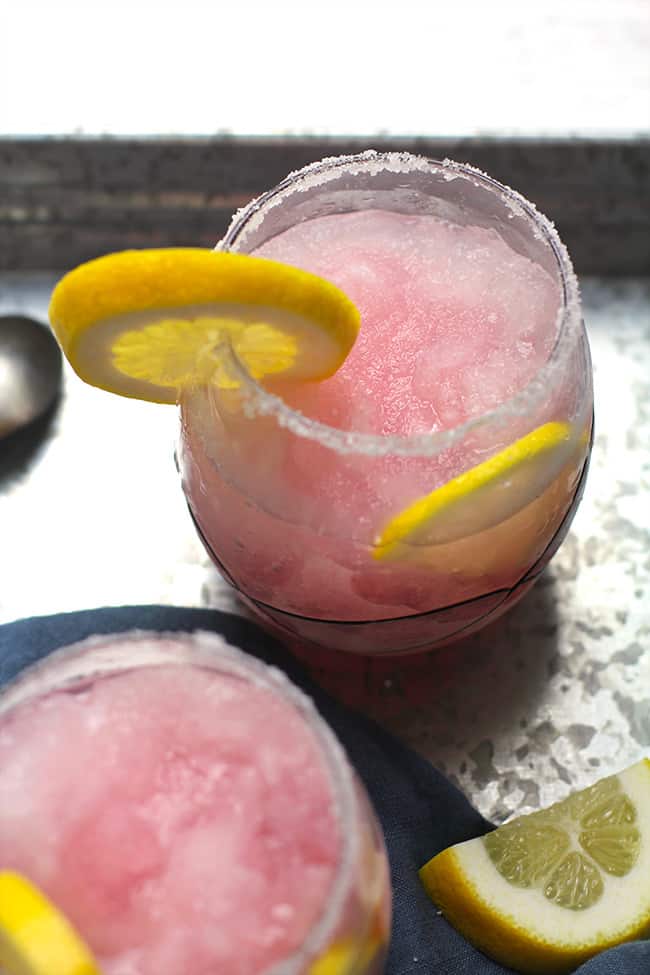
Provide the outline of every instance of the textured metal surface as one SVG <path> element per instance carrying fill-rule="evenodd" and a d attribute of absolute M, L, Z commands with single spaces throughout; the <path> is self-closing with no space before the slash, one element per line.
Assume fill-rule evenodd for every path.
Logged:
<path fill-rule="evenodd" d="M 427 137 L 391 138 L 384 135 L 368 137 L 233 138 L 227 137 L 133 139 L 0 138 L 0 269 L 65 269 L 106 252 L 130 246 L 211 245 L 226 231 L 233 211 L 284 178 L 287 173 L 326 156 L 358 152 L 365 149 L 403 150 L 439 159 L 447 157 L 470 163 L 518 190 L 555 222 L 580 274 L 647 274 L 650 269 L 650 137 L 644 136 L 621 138 L 439 138 Z"/>
<path fill-rule="evenodd" d="M 427 657 L 364 665 L 339 656 L 313 662 L 323 682 L 338 695 L 376 717 L 452 777 L 486 816 L 500 820 L 514 810 L 530 811 L 650 753 L 650 283 L 639 281 L 609 282 L 592 278 L 585 283 L 584 298 L 596 373 L 597 435 L 586 495 L 568 539 L 543 579 L 510 615 L 472 639 Z M 152 602 L 212 606 L 239 612 L 233 597 L 209 563 L 193 531 L 172 461 L 177 418 L 173 409 L 117 399 L 84 385 L 66 369 L 64 397 L 57 412 L 28 440 L 0 442 L 0 623 L 24 616 L 105 605 Z M 43 317 L 55 275 L 18 273 L 0 275 L 0 314 L 19 313 Z"/>

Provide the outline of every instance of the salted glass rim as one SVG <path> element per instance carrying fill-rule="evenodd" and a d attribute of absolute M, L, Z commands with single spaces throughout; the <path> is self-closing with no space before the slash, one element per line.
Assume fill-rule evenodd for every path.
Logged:
<path fill-rule="evenodd" d="M 341 429 L 312 418 L 289 406 L 277 395 L 268 391 L 253 378 L 230 346 L 229 357 L 245 396 L 244 409 L 249 416 L 266 415 L 275 417 L 279 425 L 304 438 L 313 440 L 340 453 L 356 453 L 371 456 L 432 456 L 464 440 L 467 435 L 486 426 L 503 426 L 535 409 L 547 393 L 555 373 L 562 367 L 571 351 L 572 341 L 582 327 L 579 286 L 568 252 L 552 222 L 521 194 L 471 165 L 447 159 L 438 160 L 405 152 L 380 152 L 369 150 L 361 153 L 324 158 L 291 173 L 273 188 L 254 199 L 235 213 L 225 236 L 214 250 L 239 251 L 249 232 L 261 224 L 269 210 L 280 205 L 293 194 L 322 186 L 337 178 L 342 168 L 347 168 L 352 176 L 373 176 L 385 171 L 403 175 L 426 173 L 441 175 L 445 182 L 462 179 L 484 187 L 500 198 L 513 215 L 527 218 L 532 235 L 546 243 L 555 260 L 560 286 L 560 305 L 556 318 L 555 341 L 547 358 L 529 382 L 513 396 L 484 413 L 446 430 L 408 436 L 373 434 Z"/>
<path fill-rule="evenodd" d="M 352 769 L 341 744 L 310 698 L 279 669 L 233 646 L 220 634 L 202 630 L 165 632 L 134 629 L 123 633 L 94 635 L 55 650 L 26 667 L 0 689 L 0 717 L 19 706 L 43 695 L 78 683 L 140 668 L 187 665 L 220 671 L 265 688 L 276 694 L 293 707 L 305 721 L 315 738 L 325 762 L 331 784 L 340 839 L 340 857 L 320 914 L 300 946 L 290 955 L 262 971 L 259 975 L 300 975 L 303 965 L 326 947 L 335 931 L 354 878 L 354 870 L 358 857 L 359 834 L 355 827 L 357 803 Z M 162 645 L 167 641 L 175 643 L 174 652 Z"/>

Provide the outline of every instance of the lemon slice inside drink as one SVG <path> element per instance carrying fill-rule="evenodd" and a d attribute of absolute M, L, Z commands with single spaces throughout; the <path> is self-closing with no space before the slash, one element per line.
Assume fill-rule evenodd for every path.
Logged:
<path fill-rule="evenodd" d="M 499 523 L 518 509 L 517 498 L 523 504 L 537 496 L 560 471 L 573 447 L 572 428 L 568 423 L 556 421 L 542 425 L 485 461 L 463 473 L 409 505 L 390 520 L 375 539 L 372 555 L 378 560 L 399 558 L 407 552 L 406 546 L 444 544 L 479 532 Z"/>
<path fill-rule="evenodd" d="M 101 975 L 89 950 L 65 918 L 50 901 L 26 879 L 12 872 L 1 872 L 0 877 L 0 970 L 8 975 Z"/>
<path fill-rule="evenodd" d="M 312 963 L 309 969 L 309 975 L 361 975 L 367 971 L 371 963 L 387 939 L 373 931 L 360 945 L 352 939 L 340 941 L 330 946 L 322 956 Z"/>
<path fill-rule="evenodd" d="M 521 972 L 548 975 L 569 972 L 597 953 L 622 942 L 650 936 L 650 760 L 646 759 L 616 775 L 607 778 L 540 812 L 517 818 L 486 836 L 453 846 L 430 860 L 419 872 L 424 886 L 444 915 L 470 942 L 498 961 Z"/>
<path fill-rule="evenodd" d="M 70 364 L 85 382 L 121 395 L 162 403 L 176 403 L 183 387 L 211 382 L 231 387 L 238 384 L 236 372 L 226 367 L 223 346 L 227 344 L 238 362 L 255 380 L 270 376 L 306 381 L 321 380 L 333 374 L 347 357 L 359 330 L 359 314 L 353 303 L 334 285 L 316 275 L 267 259 L 194 248 L 165 249 L 117 252 L 83 264 L 64 276 L 54 289 L 49 311 L 52 327 Z"/>

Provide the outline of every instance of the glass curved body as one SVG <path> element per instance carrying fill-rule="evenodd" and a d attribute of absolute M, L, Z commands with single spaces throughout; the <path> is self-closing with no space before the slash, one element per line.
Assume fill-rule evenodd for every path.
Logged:
<path fill-rule="evenodd" d="M 590 447 L 593 404 L 589 350 L 582 322 L 577 282 L 568 255 L 551 224 L 523 197 L 470 167 L 403 155 L 371 153 L 322 161 L 295 174 L 238 213 L 220 248 L 252 254 L 289 229 L 315 218 L 373 210 L 409 215 L 431 215 L 448 224 L 496 232 L 510 249 L 548 274 L 557 293 L 557 310 L 548 322 L 550 353 L 530 381 L 502 403 L 453 427 L 413 436 L 386 436 L 329 426 L 301 414 L 250 377 L 230 349 L 225 349 L 237 390 L 195 389 L 183 396 L 179 455 L 183 485 L 195 523 L 213 560 L 264 624 L 286 640 L 364 654 L 392 654 L 428 650 L 465 636 L 497 617 L 524 595 L 557 549 L 568 529 L 582 492 Z M 468 528 L 443 541 L 421 537 L 401 544 L 395 558 L 377 561 L 372 546 L 384 523 L 422 494 L 423 471 L 430 490 L 459 475 L 551 420 L 568 424 L 571 431 L 562 450 L 552 452 L 531 479 L 504 481 L 493 512 L 484 496 L 477 495 Z M 396 500 L 360 506 L 356 484 L 390 484 L 397 470 L 401 486 L 412 472 L 414 484 Z M 300 484 L 285 474 L 285 462 L 298 442 L 310 445 L 309 464 L 303 463 Z M 343 487 L 335 505 L 319 494 L 320 471 L 334 471 Z"/>
<path fill-rule="evenodd" d="M 142 668 L 176 667 L 223 675 L 256 689 L 263 688 L 278 698 L 282 706 L 296 715 L 316 742 L 330 781 L 336 818 L 340 828 L 339 853 L 331 884 L 316 920 L 300 947 L 289 956 L 264 968 L 258 975 L 314 975 L 330 971 L 327 958 L 334 955 L 339 961 L 341 975 L 382 975 L 390 927 L 390 891 L 389 872 L 382 835 L 366 794 L 338 742 L 309 699 L 279 671 L 229 646 L 224 640 L 213 634 L 158 634 L 135 631 L 131 633 L 94 637 L 56 652 L 26 670 L 0 692 L 0 735 L 6 718 L 18 708 L 29 709 L 38 700 L 57 692 L 82 693 L 98 682 Z M 83 768 L 79 768 L 79 789 L 84 790 Z M 206 870 L 200 868 L 197 875 L 205 884 Z M 220 861 L 214 869 L 224 870 L 224 863 Z M 92 872 L 90 868 L 85 883 L 87 888 Z"/>

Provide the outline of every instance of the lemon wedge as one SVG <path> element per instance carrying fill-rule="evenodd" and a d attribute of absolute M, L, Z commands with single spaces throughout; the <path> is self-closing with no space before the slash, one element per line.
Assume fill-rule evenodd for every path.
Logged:
<path fill-rule="evenodd" d="M 532 975 L 557 975 L 569 972 L 599 952 L 620 943 L 650 936 L 650 759 L 645 759 L 614 776 L 608 777 L 542 811 L 514 819 L 488 835 L 449 848 L 428 862 L 419 872 L 423 885 L 449 921 L 473 944 L 503 964 Z"/>
<path fill-rule="evenodd" d="M 227 371 L 219 347 L 229 343 L 237 358 L 255 379 L 273 375 L 302 380 L 320 380 L 333 374 L 345 360 L 359 332 L 359 314 L 353 303 L 334 285 L 318 276 L 268 259 L 196 248 L 174 248 L 117 252 L 79 266 L 62 278 L 53 292 L 49 312 L 52 327 L 71 366 L 85 382 L 124 396 L 165 403 L 176 402 L 183 387 L 213 381 L 230 387 L 238 383 Z"/>
<path fill-rule="evenodd" d="M 62 914 L 28 880 L 12 872 L 0 872 L 0 970 L 11 975 L 101 975 L 89 950 Z"/>
<path fill-rule="evenodd" d="M 469 536 L 499 523 L 538 495 L 559 473 L 573 446 L 572 429 L 568 423 L 555 421 L 542 425 L 480 464 L 463 473 L 407 506 L 389 521 L 375 539 L 372 554 L 378 560 L 398 558 L 405 553 L 405 546 L 443 544 Z"/>

